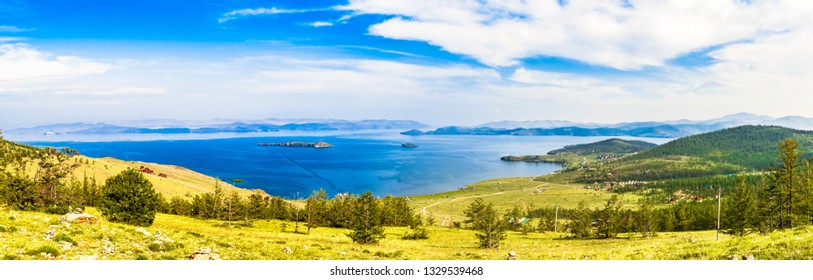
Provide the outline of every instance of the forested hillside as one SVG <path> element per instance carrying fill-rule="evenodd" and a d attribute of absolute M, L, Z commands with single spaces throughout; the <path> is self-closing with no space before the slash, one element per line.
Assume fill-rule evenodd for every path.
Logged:
<path fill-rule="evenodd" d="M 639 152 L 647 150 L 657 146 L 656 144 L 638 140 L 626 140 L 615 138 L 613 138 L 597 142 L 584 144 L 568 145 L 562 148 L 553 150 L 547 153 L 551 155 L 571 153 L 580 155 L 595 154 L 611 154 L 615 155 L 620 154 L 627 154 Z"/>
<path fill-rule="evenodd" d="M 750 169 L 765 170 L 776 158 L 777 143 L 785 139 L 791 138 L 799 142 L 803 158 L 810 158 L 813 154 L 813 131 L 805 131 L 773 126 L 752 126 L 748 125 L 718 131 L 690 136 L 678 139 L 628 158 L 628 160 L 636 160 L 668 157 L 673 156 L 687 156 L 722 163 L 737 165 Z"/>

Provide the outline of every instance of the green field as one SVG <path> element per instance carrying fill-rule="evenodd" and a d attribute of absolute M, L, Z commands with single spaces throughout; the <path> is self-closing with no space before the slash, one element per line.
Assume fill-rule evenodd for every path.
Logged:
<path fill-rule="evenodd" d="M 412 196 L 411 205 L 421 214 L 434 217 L 442 225 L 448 225 L 450 221 L 459 221 L 464 220 L 463 211 L 475 198 L 481 198 L 487 203 L 493 203 L 498 212 L 502 213 L 516 206 L 523 208 L 554 207 L 558 205 L 563 208 L 575 208 L 580 201 L 586 201 L 588 208 L 601 208 L 613 194 L 605 191 L 591 190 L 586 189 L 581 185 L 550 183 L 544 181 L 543 177 L 523 177 L 521 178 L 504 178 L 487 180 L 472 184 L 461 190 L 424 196 Z M 627 194 L 622 196 L 626 208 L 635 208 L 640 196 L 632 194 Z"/>
<path fill-rule="evenodd" d="M 197 249 L 209 248 L 222 259 L 241 260 L 264 259 L 277 260 L 350 259 L 355 260 L 394 259 L 491 260 L 504 259 L 509 251 L 515 251 L 520 259 L 565 259 L 569 260 L 592 259 L 614 260 L 629 259 L 725 259 L 732 255 L 754 255 L 756 259 L 813 259 L 813 227 L 776 232 L 769 235 L 750 235 L 739 239 L 724 235 L 716 242 L 714 231 L 671 233 L 658 233 L 656 237 L 645 238 L 623 235 L 615 239 L 578 240 L 563 238 L 566 234 L 542 233 L 523 234 L 511 232 L 498 249 L 478 249 L 473 231 L 433 226 L 428 228 L 430 236 L 428 240 L 400 240 L 407 228 L 386 228 L 386 237 L 379 244 L 357 245 L 345 236 L 347 229 L 325 228 L 314 228 L 310 234 L 294 233 L 294 224 L 289 222 L 285 233 L 281 229 L 281 221 L 255 221 L 252 227 L 225 226 L 223 221 L 201 220 L 178 216 L 159 214 L 154 224 L 144 229 L 153 234 L 158 231 L 174 241 L 166 244 L 135 230 L 137 227 L 103 221 L 92 225 L 73 224 L 69 228 L 58 222 L 57 215 L 1 209 L 0 214 L 0 259 L 184 259 Z M 58 236 L 63 234 L 74 242 L 48 240 L 43 237 L 48 230 L 54 230 Z M 103 253 L 104 246 L 114 248 L 112 253 Z"/>

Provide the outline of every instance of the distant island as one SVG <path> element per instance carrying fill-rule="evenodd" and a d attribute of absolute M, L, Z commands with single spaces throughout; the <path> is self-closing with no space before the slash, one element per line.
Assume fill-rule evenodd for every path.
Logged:
<path fill-rule="evenodd" d="M 405 148 L 416 148 L 420 147 L 416 144 L 412 143 L 405 143 L 400 145 L 402 146 L 400 147 Z"/>
<path fill-rule="evenodd" d="M 291 142 L 269 143 L 258 143 L 258 146 L 269 146 L 292 147 L 307 147 L 320 149 L 323 148 L 329 148 L 334 146 L 326 142 L 321 142 L 323 141 L 313 143 L 307 142 L 301 142 L 293 141 Z"/>

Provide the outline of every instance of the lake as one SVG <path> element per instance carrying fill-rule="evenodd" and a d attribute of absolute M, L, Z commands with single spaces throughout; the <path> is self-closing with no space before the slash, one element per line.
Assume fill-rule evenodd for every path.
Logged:
<path fill-rule="evenodd" d="M 401 196 L 428 194 L 455 190 L 465 185 L 486 179 L 504 177 L 521 177 L 543 175 L 560 169 L 560 165 L 544 163 L 506 162 L 499 160 L 504 155 L 544 154 L 549 151 L 566 145 L 595 142 L 613 137 L 531 136 L 495 136 L 435 135 L 407 136 L 391 132 L 336 134 L 324 136 L 312 135 L 274 135 L 232 138 L 183 140 L 94 141 L 24 142 L 31 145 L 75 148 L 84 155 L 95 157 L 109 156 L 124 160 L 152 162 L 182 166 L 224 180 L 245 179 L 236 186 L 251 189 L 262 189 L 270 194 L 290 198 L 308 196 L 313 190 L 324 188 L 331 195 L 344 192 L 360 193 L 368 190 L 379 196 L 390 194 Z M 288 141 L 327 142 L 335 147 L 323 149 L 292 147 L 263 147 L 256 144 Z M 626 139 L 636 139 L 661 144 L 671 139 L 620 137 Z M 418 148 L 402 148 L 401 143 L 417 143 Z"/>

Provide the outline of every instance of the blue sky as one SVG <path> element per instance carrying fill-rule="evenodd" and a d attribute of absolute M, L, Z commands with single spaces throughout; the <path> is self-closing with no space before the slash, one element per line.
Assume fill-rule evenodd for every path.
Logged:
<path fill-rule="evenodd" d="M 807 1 L 632 1 L 573 1 L 365 0 L 333 1 L 182 1 L 160 0 L 136 1 L 34 1 L 0 0 L 0 129 L 49 123 L 168 119 L 187 120 L 285 118 L 411 119 L 435 125 L 476 124 L 490 121 L 559 119 L 598 122 L 712 118 L 741 111 L 773 116 L 810 115 L 813 54 L 813 9 Z"/>

